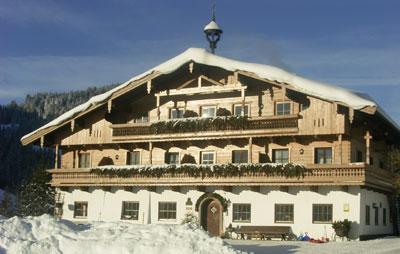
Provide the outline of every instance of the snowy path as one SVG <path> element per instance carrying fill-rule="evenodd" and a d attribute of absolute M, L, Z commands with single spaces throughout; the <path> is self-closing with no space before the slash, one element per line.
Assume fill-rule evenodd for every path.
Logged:
<path fill-rule="evenodd" d="M 315 244 L 306 242 L 288 241 L 290 242 L 272 241 L 260 241 L 228 240 L 226 242 L 238 250 L 252 252 L 255 254 L 262 254 L 266 253 L 271 254 L 305 253 L 332 254 L 342 254 L 355 253 L 364 254 L 368 253 L 375 254 L 400 254 L 400 238 L 385 238 L 381 239 L 368 241 L 334 242 L 323 244 Z"/>

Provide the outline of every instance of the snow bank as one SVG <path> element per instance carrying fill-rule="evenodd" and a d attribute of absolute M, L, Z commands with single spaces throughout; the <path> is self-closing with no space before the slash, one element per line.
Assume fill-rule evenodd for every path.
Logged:
<path fill-rule="evenodd" d="M 362 109 L 369 106 L 377 108 L 377 104 L 371 99 L 365 96 L 361 96 L 356 93 L 346 89 L 311 80 L 304 78 L 272 66 L 238 61 L 212 54 L 203 49 L 197 48 L 190 48 L 177 56 L 144 73 L 134 77 L 117 87 L 103 94 L 92 97 L 89 101 L 74 108 L 38 129 L 24 136 L 21 140 L 26 138 L 41 130 L 63 123 L 92 106 L 105 102 L 116 92 L 135 81 L 145 77 L 150 74 L 156 72 L 163 74 L 168 74 L 176 70 L 182 65 L 191 61 L 201 64 L 219 67 L 231 71 L 244 71 L 253 73 L 260 77 L 271 81 L 275 81 L 287 84 L 300 92 L 329 100 L 343 103 L 357 110 Z"/>
<path fill-rule="evenodd" d="M 88 225 L 77 225 L 64 221 L 59 222 L 47 215 L 37 217 L 30 217 L 24 218 L 14 217 L 8 220 L 0 219 L 0 252 L 28 254 L 29 253 L 50 253 L 54 254 L 63 253 L 104 253 L 111 254 L 115 253 L 122 254 L 126 253 L 139 254 L 213 254 L 217 253 L 226 254 L 237 254 L 242 252 L 236 251 L 224 244 L 220 238 L 211 238 L 203 231 L 199 229 L 192 229 L 187 226 L 181 225 L 140 225 L 124 222 L 117 222 L 113 223 L 99 222 Z"/>

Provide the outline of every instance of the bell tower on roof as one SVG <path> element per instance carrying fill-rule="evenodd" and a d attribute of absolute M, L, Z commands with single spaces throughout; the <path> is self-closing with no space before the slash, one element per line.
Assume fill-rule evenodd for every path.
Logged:
<path fill-rule="evenodd" d="M 209 42 L 209 46 L 212 53 L 214 54 L 217 46 L 217 43 L 220 39 L 223 32 L 222 30 L 216 22 L 216 18 L 215 13 L 216 7 L 215 0 L 214 0 L 212 6 L 212 19 L 204 28 L 204 30 L 203 30 L 206 35 L 207 41 Z"/>

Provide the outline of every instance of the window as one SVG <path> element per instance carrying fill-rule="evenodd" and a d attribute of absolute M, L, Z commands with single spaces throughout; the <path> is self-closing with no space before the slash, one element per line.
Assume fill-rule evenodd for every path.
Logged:
<path fill-rule="evenodd" d="M 240 104 L 236 105 L 234 105 L 234 115 L 237 116 L 242 116 L 242 112 L 244 117 L 249 115 L 249 105 L 245 105 L 244 108 L 244 114 L 243 111 L 243 106 L 242 104 L 238 105 Z"/>
<path fill-rule="evenodd" d="M 184 113 L 184 109 L 182 108 L 173 108 L 172 110 L 171 108 L 170 114 L 170 118 L 173 119 L 183 118 Z"/>
<path fill-rule="evenodd" d="M 215 153 L 213 152 L 207 151 L 209 152 L 201 152 L 201 164 L 214 164 L 215 162 Z"/>
<path fill-rule="evenodd" d="M 332 162 L 332 148 L 315 148 L 315 164 L 331 164 Z"/>
<path fill-rule="evenodd" d="M 248 151 L 246 150 L 234 150 L 232 153 L 232 163 L 248 163 Z"/>
<path fill-rule="evenodd" d="M 165 155 L 165 163 L 168 164 L 179 164 L 179 153 L 177 152 L 167 152 Z"/>
<path fill-rule="evenodd" d="M 126 220 L 138 220 L 139 212 L 139 202 L 122 201 L 122 208 L 121 219 Z"/>
<path fill-rule="evenodd" d="M 332 204 L 313 204 L 313 223 L 331 223 L 332 221 Z"/>
<path fill-rule="evenodd" d="M 291 113 L 291 103 L 289 102 L 279 102 L 281 103 L 276 103 L 276 115 L 290 115 Z"/>
<path fill-rule="evenodd" d="M 294 221 L 294 205 L 292 204 L 275 204 L 275 223 L 293 223 Z"/>
<path fill-rule="evenodd" d="M 379 225 L 379 208 L 378 207 L 374 207 L 375 213 L 375 220 L 374 218 L 375 222 L 375 225 Z"/>
<path fill-rule="evenodd" d="M 387 219 L 386 208 L 383 208 L 383 225 L 386 226 L 387 224 Z"/>
<path fill-rule="evenodd" d="M 134 118 L 136 119 L 133 119 L 135 123 L 145 123 L 149 122 L 148 112 L 143 112 L 139 114 Z"/>
<path fill-rule="evenodd" d="M 201 108 L 201 116 L 206 118 L 209 117 L 207 118 L 215 117 L 216 115 L 216 107 L 214 106 L 205 106 Z"/>
<path fill-rule="evenodd" d="M 233 222 L 250 222 L 251 220 L 251 205 L 249 204 L 233 204 Z"/>
<path fill-rule="evenodd" d="M 133 152 L 128 152 L 127 155 L 127 165 L 139 165 L 140 163 L 140 151 L 131 151 Z"/>
<path fill-rule="evenodd" d="M 90 153 L 79 153 L 79 168 L 89 168 L 90 166 Z"/>
<path fill-rule="evenodd" d="M 174 202 L 159 202 L 159 207 L 158 218 L 159 220 L 168 219 L 176 219 L 176 203 Z"/>
<path fill-rule="evenodd" d="M 357 149 L 356 156 L 356 162 L 363 162 L 363 155 L 362 151 L 358 150 Z"/>
<path fill-rule="evenodd" d="M 87 217 L 88 203 L 86 202 L 75 202 L 74 205 L 74 218 L 85 218 Z"/>
<path fill-rule="evenodd" d="M 289 161 L 289 153 L 288 149 L 276 149 L 272 150 L 272 158 L 274 163 L 288 163 Z"/>
<path fill-rule="evenodd" d="M 365 212 L 366 214 L 365 217 L 366 215 L 365 219 L 365 223 L 366 225 L 370 225 L 370 206 L 366 205 L 366 209 Z"/>

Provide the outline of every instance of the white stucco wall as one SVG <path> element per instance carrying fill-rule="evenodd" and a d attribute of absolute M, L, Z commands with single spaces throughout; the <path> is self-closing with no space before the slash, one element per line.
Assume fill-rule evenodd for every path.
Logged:
<path fill-rule="evenodd" d="M 254 191 L 249 187 L 233 187 L 231 193 L 218 187 L 207 187 L 205 192 L 214 192 L 229 200 L 231 204 L 223 215 L 223 224 L 225 229 L 231 222 L 233 227 L 244 225 L 286 225 L 291 226 L 293 231 L 296 235 L 307 232 L 313 238 L 327 237 L 332 238 L 334 234 L 331 223 L 323 224 L 313 224 L 312 219 L 312 204 L 333 204 L 333 221 L 347 219 L 354 222 L 352 234 L 355 238 L 360 234 L 379 234 L 391 232 L 388 201 L 385 195 L 351 186 L 346 191 L 339 187 L 326 187 L 320 186 L 317 192 L 311 191 L 309 187 L 289 187 L 288 192 L 281 191 L 278 187 L 261 187 L 259 192 Z M 200 191 L 193 187 L 181 187 L 179 192 L 174 191 L 167 187 L 157 187 L 155 191 L 135 187 L 132 192 L 119 188 L 112 188 L 110 192 L 99 188 L 89 188 L 88 192 L 72 188 L 68 191 L 62 191 L 64 195 L 63 218 L 68 220 L 85 222 L 90 221 L 118 221 L 121 217 L 122 201 L 139 201 L 139 220 L 130 222 L 144 224 L 151 223 L 180 224 L 185 215 L 187 198 L 189 197 L 193 203 L 192 209 L 194 212 L 196 201 L 204 192 Z M 374 202 L 387 208 L 387 226 L 383 226 L 382 222 L 378 227 L 373 225 L 373 211 L 371 211 L 371 226 L 365 226 L 364 207 L 367 202 Z M 294 204 L 294 224 L 274 223 L 274 210 L 275 204 Z M 232 203 L 251 203 L 251 223 L 232 223 Z M 158 204 L 161 201 L 177 202 L 177 220 L 158 220 Z M 79 219 L 73 218 L 73 205 L 75 201 L 88 201 L 88 215 L 86 219 Z M 382 220 L 382 208 L 380 208 L 380 223 Z M 152 211 L 149 218 L 148 210 Z M 343 208 L 348 206 L 348 212 Z"/>

